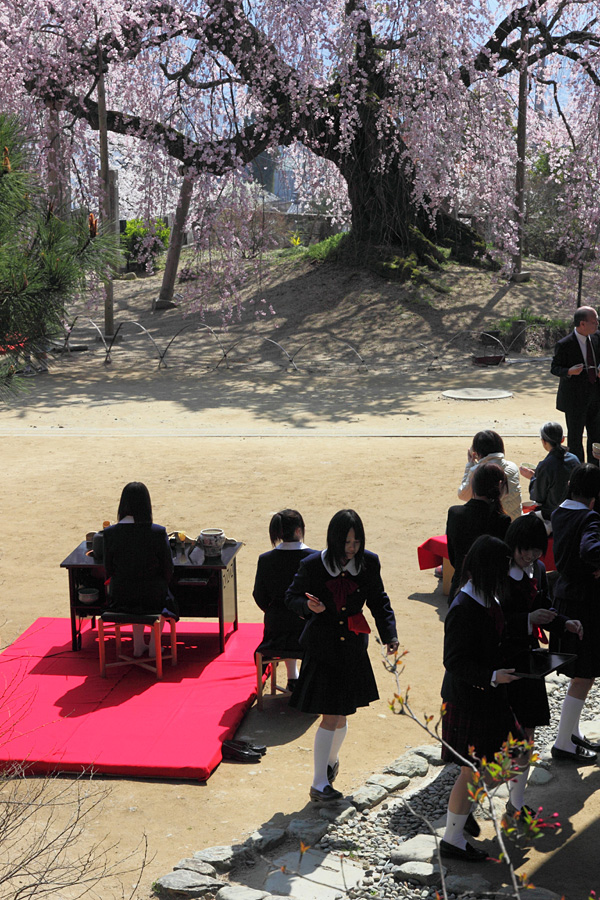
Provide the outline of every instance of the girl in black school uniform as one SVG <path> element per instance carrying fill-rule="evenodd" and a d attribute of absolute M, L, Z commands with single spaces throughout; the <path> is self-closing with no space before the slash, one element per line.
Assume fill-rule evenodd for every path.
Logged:
<path fill-rule="evenodd" d="M 272 516 L 269 527 L 269 536 L 274 549 L 259 556 L 253 593 L 255 601 L 264 614 L 264 630 L 262 642 L 256 649 L 265 656 L 274 655 L 282 651 L 298 651 L 298 659 L 286 659 L 288 680 L 287 689 L 291 691 L 295 687 L 298 676 L 297 662 L 302 655 L 299 639 L 305 623 L 299 616 L 287 608 L 284 601 L 286 591 L 292 581 L 302 559 L 315 551 L 304 544 L 305 524 L 302 516 L 297 510 L 284 509 Z"/>
<path fill-rule="evenodd" d="M 172 616 L 178 614 L 177 603 L 168 589 L 173 570 L 173 563 L 166 528 L 153 523 L 151 498 L 146 484 L 139 482 L 130 482 L 123 487 L 118 510 L 118 523 L 104 530 L 104 563 L 107 576 L 110 580 L 108 609 L 116 611 L 137 614 L 161 613 L 166 607 Z M 150 657 L 155 657 L 154 629 L 151 633 L 149 646 L 144 641 L 144 625 L 134 623 L 133 628 L 133 656 L 140 657 L 148 650 Z"/>
<path fill-rule="evenodd" d="M 301 561 L 298 571 L 286 594 L 286 605 L 307 620 L 300 640 L 304 656 L 297 685 L 289 704 L 303 712 L 322 715 L 322 720 L 316 732 L 314 746 L 314 775 L 309 797 L 314 801 L 329 802 L 340 800 L 343 794 L 331 787 L 339 767 L 338 754 L 347 732 L 347 717 L 378 698 L 377 686 L 367 652 L 369 626 L 362 612 L 365 603 L 374 617 L 380 638 L 390 655 L 398 649 L 395 617 L 381 578 L 379 557 L 365 549 L 365 535 L 362 520 L 354 510 L 344 509 L 335 514 L 328 525 L 326 550 L 312 554 Z"/>
<path fill-rule="evenodd" d="M 572 679 L 563 703 L 557 736 L 551 752 L 555 759 L 584 764 L 595 763 L 600 746 L 581 735 L 579 723 L 582 710 L 588 693 L 600 671 L 600 581 L 597 575 L 600 571 L 600 471 L 596 465 L 585 463 L 577 466 L 573 471 L 569 484 L 568 497 L 551 515 L 554 540 L 553 551 L 559 576 L 554 591 L 555 606 L 560 614 L 581 621 L 583 633 L 581 641 L 574 633 L 563 634 L 559 639 L 551 638 L 551 648 L 561 652 L 576 653 L 578 658 L 561 670 Z"/>
<path fill-rule="evenodd" d="M 469 788 L 473 772 L 456 754 L 468 760 L 470 747 L 474 747 L 476 757 L 491 760 L 511 733 L 516 738 L 522 738 L 508 702 L 507 684 L 517 680 L 513 669 L 504 667 L 501 644 L 504 620 L 499 600 L 506 590 L 510 555 L 508 546 L 498 538 L 484 534 L 475 540 L 464 561 L 461 589 L 454 599 L 445 620 L 444 650 L 445 673 L 441 691 L 445 706 L 442 722 L 442 758 L 447 762 L 456 762 L 462 767 L 449 797 L 446 829 L 440 847 L 442 857 L 476 862 L 486 860 L 487 854 L 467 842 L 463 832 L 477 836 L 480 828 L 472 815 Z"/>
<path fill-rule="evenodd" d="M 506 660 L 519 669 L 519 660 L 540 646 L 540 638 L 546 643 L 540 627 L 558 636 L 566 631 L 582 638 L 581 622 L 560 615 L 554 610 L 549 596 L 545 567 L 540 558 L 547 551 L 548 537 L 544 522 L 533 513 L 514 520 L 506 533 L 505 540 L 510 549 L 512 558 L 509 571 L 508 590 L 500 600 L 505 620 L 504 643 Z M 528 741 L 533 741 L 536 727 L 550 724 L 550 713 L 544 679 L 523 678 L 508 685 L 508 697 L 511 708 Z M 535 813 L 523 803 L 529 768 L 527 764 L 509 784 L 509 800 L 505 811 L 514 819 L 524 809 L 530 816 Z"/>
<path fill-rule="evenodd" d="M 448 551 L 450 562 L 454 568 L 448 599 L 449 606 L 454 596 L 459 590 L 463 561 L 474 540 L 482 534 L 487 534 L 503 539 L 512 519 L 504 512 L 502 501 L 508 492 L 508 479 L 503 469 L 495 463 L 483 463 L 478 466 L 472 477 L 472 497 L 464 504 L 450 507 L 448 511 L 446 530 Z"/>

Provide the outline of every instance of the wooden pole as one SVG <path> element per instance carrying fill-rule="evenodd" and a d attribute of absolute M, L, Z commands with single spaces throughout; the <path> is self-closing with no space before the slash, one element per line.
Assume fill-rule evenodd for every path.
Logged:
<path fill-rule="evenodd" d="M 111 204 L 107 118 L 106 113 L 106 99 L 103 66 L 102 49 L 99 41 L 97 45 L 98 63 L 98 83 L 97 87 L 99 127 L 100 161 L 100 182 L 99 203 L 101 222 L 112 230 L 114 226 L 114 216 Z M 105 310 L 104 323 L 105 337 L 112 337 L 114 333 L 114 296 L 112 279 L 109 278 L 105 283 Z"/>
<path fill-rule="evenodd" d="M 522 26 L 520 46 L 520 65 L 518 103 L 517 136 L 516 190 L 515 197 L 518 248 L 514 260 L 513 273 L 517 274 L 521 273 L 522 263 L 523 241 L 525 178 L 526 134 L 527 122 L 528 74 L 529 27 L 527 23 Z"/>

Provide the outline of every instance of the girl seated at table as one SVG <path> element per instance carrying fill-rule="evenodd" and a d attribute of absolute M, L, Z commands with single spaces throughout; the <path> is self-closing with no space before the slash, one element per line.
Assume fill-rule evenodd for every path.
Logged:
<path fill-rule="evenodd" d="M 159 614 L 166 610 L 172 615 L 177 615 L 176 603 L 169 592 L 169 583 L 173 570 L 173 563 L 166 530 L 163 526 L 153 524 L 151 499 L 147 487 L 142 482 L 130 482 L 123 488 L 118 510 L 118 523 L 104 530 L 104 560 L 107 577 L 110 581 L 108 591 L 109 607 L 112 611 L 142 615 Z M 133 656 L 140 657 L 148 648 L 150 657 L 155 657 L 154 635 L 152 631 L 149 647 L 144 640 L 144 625 L 133 624 Z"/>
<path fill-rule="evenodd" d="M 298 641 L 306 621 L 286 607 L 284 600 L 286 591 L 292 581 L 302 559 L 315 551 L 304 545 L 305 523 L 298 510 L 284 509 L 272 516 L 269 527 L 269 536 L 274 549 L 259 555 L 253 593 L 255 601 L 264 614 L 264 629 L 263 638 L 256 650 L 264 656 L 275 656 L 282 652 L 298 651 L 298 658 L 286 658 L 288 691 L 294 690 L 298 676 L 298 659 L 303 655 Z"/>

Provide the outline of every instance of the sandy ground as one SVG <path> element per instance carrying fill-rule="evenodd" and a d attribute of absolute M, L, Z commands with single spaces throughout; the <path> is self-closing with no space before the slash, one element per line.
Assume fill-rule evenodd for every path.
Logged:
<path fill-rule="evenodd" d="M 368 546 L 380 553 L 384 580 L 397 615 L 401 645 L 409 651 L 403 683 L 409 685 L 416 713 L 438 712 L 445 599 L 432 571 L 418 571 L 416 544 L 444 530 L 447 507 L 454 503 L 471 436 L 482 427 L 493 427 L 505 437 L 507 458 L 535 464 L 543 454 L 537 431 L 544 421 L 561 416 L 554 409 L 555 384 L 545 361 L 521 363 L 487 371 L 462 364 L 449 371 L 359 372 L 355 369 L 330 375 L 179 368 L 157 371 L 153 365 L 133 372 L 124 359 L 107 368 L 75 361 L 31 380 L 29 394 L 0 409 L 3 474 L 0 555 L 4 646 L 40 616 L 68 615 L 67 577 L 58 564 L 89 531 L 114 518 L 122 485 L 133 479 L 149 484 L 156 522 L 193 534 L 213 525 L 246 544 L 238 558 L 240 620 L 261 621 L 251 595 L 257 555 L 269 548 L 267 529 L 271 513 L 287 505 L 300 509 L 306 519 L 308 544 L 321 548 L 330 516 L 340 507 L 354 506 L 364 519 Z M 96 778 L 111 789 L 97 823 L 85 831 L 90 842 L 106 834 L 120 842 L 113 856 L 133 850 L 145 833 L 151 856 L 135 898 L 147 900 L 153 882 L 182 858 L 205 846 L 238 841 L 264 823 L 283 823 L 308 808 L 315 719 L 289 711 L 283 698 L 251 710 L 238 733 L 264 741 L 270 749 L 260 766 L 222 764 L 206 784 Z M 579 900 L 598 885 L 596 862 L 599 769 L 558 768 L 550 787 L 533 791 L 527 802 L 561 811 L 561 837 L 546 837 L 516 858 L 532 881 Z M 415 724 L 391 714 L 387 704 L 394 687 L 381 665 L 373 642 L 372 655 L 382 700 L 352 717 L 336 786 L 347 793 L 425 736 Z M 476 384 L 510 389 L 512 398 L 490 402 L 460 402 L 444 399 L 442 390 Z M 507 874 L 501 866 L 489 865 L 484 875 L 500 885 Z M 120 896 L 121 885 L 113 880 L 101 891 L 101 897 Z M 122 887 L 129 892 L 134 876 L 125 877 Z M 36 546 L 34 566 L 27 551 Z"/>

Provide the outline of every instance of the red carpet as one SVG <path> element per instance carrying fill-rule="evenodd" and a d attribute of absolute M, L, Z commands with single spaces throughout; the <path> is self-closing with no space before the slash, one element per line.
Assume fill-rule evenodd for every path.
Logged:
<path fill-rule="evenodd" d="M 179 661 L 176 668 L 165 662 L 163 681 L 158 681 L 149 671 L 127 666 L 108 670 L 108 679 L 99 676 L 97 634 L 86 625 L 80 652 L 72 652 L 69 619 L 39 618 L 20 638 L 0 655 L 0 682 L 3 695 L 0 731 L 0 769 L 16 762 L 24 764 L 30 774 L 92 771 L 117 775 L 206 780 L 221 760 L 221 741 L 232 736 L 255 696 L 254 650 L 262 638 L 263 624 L 243 624 L 228 637 L 224 654 L 218 655 L 218 624 L 203 622 L 179 622 L 177 635 Z M 114 641 L 108 642 L 107 661 L 114 660 Z"/>

